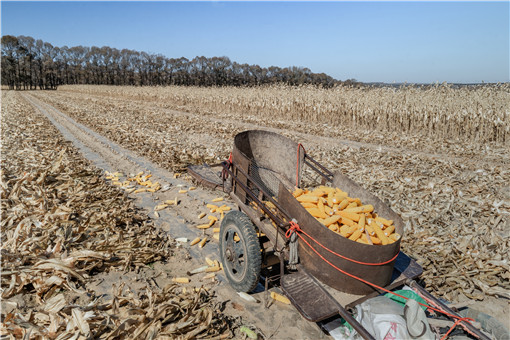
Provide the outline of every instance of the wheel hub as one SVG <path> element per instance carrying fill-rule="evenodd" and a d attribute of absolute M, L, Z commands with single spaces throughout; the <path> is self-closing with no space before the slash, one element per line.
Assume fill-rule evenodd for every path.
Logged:
<path fill-rule="evenodd" d="M 228 248 L 225 250 L 225 254 L 227 261 L 232 262 L 234 257 L 233 252 L 230 248 Z"/>

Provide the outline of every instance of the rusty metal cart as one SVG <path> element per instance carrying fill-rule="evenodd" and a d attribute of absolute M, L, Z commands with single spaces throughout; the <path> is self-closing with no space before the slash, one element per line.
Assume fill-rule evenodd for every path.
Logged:
<path fill-rule="evenodd" d="M 437 307 L 452 315 L 459 315 L 434 297 L 414 281 L 422 272 L 422 268 L 413 260 L 400 251 L 400 239 L 394 243 L 376 247 L 354 242 L 331 231 L 311 216 L 293 196 L 292 191 L 311 178 L 318 184 L 328 184 L 348 192 L 351 197 L 359 197 L 364 203 L 371 204 L 380 215 L 393 220 L 397 231 L 401 235 L 405 234 L 403 220 L 381 200 L 339 172 L 332 172 L 311 157 L 302 145 L 276 133 L 259 130 L 249 130 L 235 136 L 233 150 L 228 161 L 212 166 L 204 165 L 188 167 L 188 172 L 198 181 L 205 186 L 226 191 L 240 209 L 227 214 L 221 223 L 219 248 L 226 278 L 236 291 L 251 292 L 258 284 L 262 267 L 272 255 L 279 257 L 280 269 L 279 277 L 281 289 L 304 318 L 310 321 L 319 322 L 340 314 L 364 339 L 372 339 L 371 335 L 357 322 L 347 310 L 370 298 L 403 285 L 408 284 Z M 470 333 L 482 339 L 489 339 L 468 322 L 460 321 L 461 325 Z M 295 257 L 296 248 L 299 255 L 299 264 Z"/>

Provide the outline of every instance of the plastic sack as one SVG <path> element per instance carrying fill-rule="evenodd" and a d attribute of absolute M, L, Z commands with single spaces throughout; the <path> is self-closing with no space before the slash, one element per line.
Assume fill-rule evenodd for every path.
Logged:
<path fill-rule="evenodd" d="M 384 297 L 380 296 L 368 300 L 356 306 L 357 312 L 356 320 L 374 337 L 377 339 L 389 340 L 402 339 L 409 339 L 410 335 L 407 331 L 406 322 L 403 316 L 404 312 L 403 307 L 394 301 Z M 352 339 L 362 339 L 355 331 L 351 338 Z"/>
<path fill-rule="evenodd" d="M 428 340 L 435 339 L 435 335 L 431 331 L 424 312 L 418 303 L 412 299 L 408 300 L 405 307 L 394 301 L 383 296 L 379 296 L 368 300 L 356 306 L 357 312 L 356 320 L 376 339 L 390 340 L 403 339 L 413 339 Z M 347 339 L 362 339 L 354 330 Z"/>

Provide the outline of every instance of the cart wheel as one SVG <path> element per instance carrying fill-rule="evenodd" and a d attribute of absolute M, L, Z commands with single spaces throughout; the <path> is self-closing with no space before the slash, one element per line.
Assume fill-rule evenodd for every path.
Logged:
<path fill-rule="evenodd" d="M 225 215 L 220 228 L 220 255 L 227 279 L 233 288 L 239 292 L 251 292 L 256 286 L 259 279 L 261 268 L 261 250 L 254 226 L 248 216 L 242 212 L 238 211 L 233 211 Z"/>

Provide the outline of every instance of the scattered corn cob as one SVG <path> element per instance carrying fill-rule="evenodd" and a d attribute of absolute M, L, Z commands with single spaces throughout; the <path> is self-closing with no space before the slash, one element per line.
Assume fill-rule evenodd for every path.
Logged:
<path fill-rule="evenodd" d="M 201 219 L 206 216 L 206 213 L 203 212 L 201 213 L 196 217 L 199 219 Z"/>
<path fill-rule="evenodd" d="M 277 301 L 282 302 L 282 303 L 290 305 L 290 300 L 286 297 L 275 292 L 271 292 L 271 298 L 272 298 Z"/>
<path fill-rule="evenodd" d="M 222 269 L 218 266 L 213 266 L 211 267 L 207 267 L 209 268 L 205 269 L 205 272 L 216 272 Z"/>
<path fill-rule="evenodd" d="M 214 273 L 210 273 L 206 275 L 202 278 L 205 280 L 210 279 L 215 279 L 216 274 Z"/>
<path fill-rule="evenodd" d="M 187 192 L 187 190 L 182 189 L 177 192 L 180 194 L 188 193 Z"/>
<path fill-rule="evenodd" d="M 190 279 L 188 278 L 181 277 L 177 277 L 172 279 L 172 282 L 181 283 L 189 283 L 190 281 Z"/>
<path fill-rule="evenodd" d="M 213 198 L 212 202 L 219 202 L 223 201 L 223 198 L 222 197 L 218 197 L 214 199 Z"/>
<path fill-rule="evenodd" d="M 154 209 L 154 211 L 157 211 L 165 209 L 167 206 L 168 208 L 168 204 L 158 204 L 160 205 L 156 205 Z"/>
<path fill-rule="evenodd" d="M 190 246 L 192 246 L 200 242 L 200 238 L 198 237 L 196 238 L 190 242 Z"/>
<path fill-rule="evenodd" d="M 203 248 L 205 245 L 207 241 L 207 237 L 204 237 L 200 243 L 198 244 L 199 248 Z"/>

